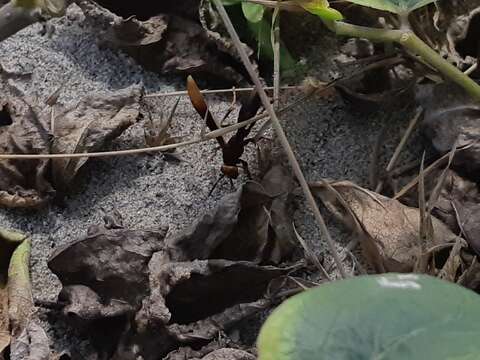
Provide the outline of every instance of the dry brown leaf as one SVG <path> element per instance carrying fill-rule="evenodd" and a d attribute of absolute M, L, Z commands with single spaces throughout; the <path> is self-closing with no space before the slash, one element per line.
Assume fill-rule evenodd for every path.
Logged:
<path fill-rule="evenodd" d="M 46 154 L 50 152 L 50 139 L 45 120 L 23 99 L 16 97 L 0 100 L 0 153 L 13 153 Z M 47 178 L 48 160 L 2 160 L 0 164 L 0 205 L 10 207 L 37 207 L 47 202 L 55 193 Z"/>
<path fill-rule="evenodd" d="M 10 352 L 10 359 L 15 360 L 50 360 L 51 351 L 50 350 L 48 337 L 43 328 L 34 321 L 29 321 L 27 325 L 17 337 L 12 340 Z"/>
<path fill-rule="evenodd" d="M 125 130 L 136 122 L 140 115 L 140 102 L 142 90 L 137 85 L 114 93 L 105 95 L 95 94 L 88 96 L 75 106 L 57 113 L 55 120 L 55 130 L 52 148 L 52 153 L 85 153 L 97 151 L 121 134 Z M 84 165 L 88 158 L 73 158 L 69 159 L 54 159 L 52 163 L 53 181 L 56 188 L 63 191 L 68 187 L 80 168 Z"/>
<path fill-rule="evenodd" d="M 49 266 L 62 282 L 63 288 L 59 296 L 62 312 L 77 330 L 89 337 L 101 356 L 109 358 L 129 358 L 140 354 L 145 360 L 155 360 L 167 354 L 183 343 L 188 344 L 213 340 L 220 331 L 225 331 L 241 320 L 265 308 L 271 301 L 262 298 L 271 280 L 295 269 L 263 266 L 247 261 L 231 261 L 217 258 L 207 251 L 205 260 L 197 260 L 191 248 L 184 254 L 181 249 L 174 249 L 175 244 L 164 244 L 163 239 L 165 232 L 137 231 L 122 228 L 118 216 L 105 218 L 107 225 L 91 228 L 87 237 L 57 250 L 49 261 Z"/>
<path fill-rule="evenodd" d="M 263 263 L 268 262 L 278 263 L 290 253 L 295 242 L 295 236 L 290 218 L 290 201 L 292 186 L 292 176 L 280 166 L 274 166 L 265 176 L 261 184 L 254 182 L 249 182 L 243 185 L 237 192 L 224 196 L 219 202 L 215 210 L 204 215 L 190 227 L 166 240 L 169 245 L 187 259 L 202 259 L 213 258 L 235 260 L 245 260 Z M 179 261 L 185 258 L 176 257 Z"/>
<path fill-rule="evenodd" d="M 461 148 L 470 144 L 470 146 L 466 147 L 460 151 L 457 151 L 453 160 L 453 168 L 458 169 L 476 178 L 480 172 L 480 133 L 478 124 L 480 120 L 480 106 L 467 95 L 463 90 L 452 84 L 440 84 L 433 86 L 426 86 L 420 89 L 418 98 L 420 102 L 425 109 L 425 115 L 422 125 L 422 130 L 425 135 L 431 142 L 434 148 L 442 155 L 450 152 L 453 147 Z"/>
<path fill-rule="evenodd" d="M 323 187 L 316 187 L 315 191 L 330 210 L 349 228 L 358 233 L 357 222 L 361 225 L 362 230 L 369 236 L 361 238 L 361 245 L 366 258 L 377 271 L 403 272 L 412 271 L 417 260 L 422 254 L 422 247 L 428 249 L 438 245 L 453 242 L 458 238 L 439 220 L 432 217 L 433 234 L 428 244 L 419 244 L 420 218 L 419 209 L 408 207 L 397 201 L 369 191 L 347 182 L 332 183 L 332 185 L 348 204 L 357 219 L 352 219 L 348 212 L 340 205 L 339 201 L 335 198 Z"/>
<path fill-rule="evenodd" d="M 440 192 L 438 200 L 435 204 L 433 212 L 438 218 L 442 220 L 456 233 L 461 233 L 472 249 L 478 254 L 480 254 L 480 195 L 477 184 L 467 179 L 463 178 L 453 171 L 449 171 L 446 178 L 445 183 Z"/>
<path fill-rule="evenodd" d="M 0 153 L 9 154 L 85 153 L 99 150 L 122 133 L 127 128 L 134 123 L 140 115 L 139 104 L 142 92 L 140 88 L 134 86 L 108 95 L 92 94 L 72 108 L 58 112 L 54 119 L 54 134 L 50 134 L 48 130 L 50 121 L 49 116 L 39 110 L 31 99 L 15 97 L 0 100 Z M 57 190 L 65 191 L 81 167 L 89 158 L 77 158 L 73 159 L 37 160 L 28 159 L 22 160 L 16 159 L 0 161 L 0 206 L 32 208 L 43 205 L 53 198 Z"/>
<path fill-rule="evenodd" d="M 164 73 L 171 73 L 190 74 L 199 76 L 208 76 L 208 79 L 237 84 L 243 80 L 244 74 L 240 71 L 239 60 L 229 44 L 223 38 L 214 36 L 200 25 L 198 0 L 180 2 L 166 1 L 145 4 L 135 3 L 128 5 L 119 2 L 103 1 L 82 1 L 78 2 L 89 21 L 99 22 L 108 29 L 105 35 L 100 35 L 110 46 L 119 47 L 128 53 L 147 69 Z"/>
<path fill-rule="evenodd" d="M 57 248 L 50 257 L 48 264 L 49 268 L 57 275 L 64 286 L 75 285 L 84 285 L 96 292 L 102 299 L 113 298 L 121 300 L 134 306 L 139 304 L 148 291 L 148 275 L 147 266 L 153 253 L 163 248 L 163 239 L 166 233 L 166 229 L 161 229 L 157 231 L 150 231 L 132 230 L 103 225 L 91 227 L 88 231 L 88 236 L 72 243 Z"/>
<path fill-rule="evenodd" d="M 168 354 L 163 360 L 254 360 L 257 358 L 252 354 L 240 349 L 227 347 L 217 342 L 213 342 L 197 350 L 195 350 L 189 347 L 182 347 Z"/>

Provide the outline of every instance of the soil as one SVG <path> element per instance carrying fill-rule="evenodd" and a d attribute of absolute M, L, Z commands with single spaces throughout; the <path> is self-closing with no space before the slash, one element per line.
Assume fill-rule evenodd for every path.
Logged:
<path fill-rule="evenodd" d="M 60 289 L 60 283 L 48 269 L 46 263 L 53 249 L 86 234 L 88 226 L 102 223 L 103 215 L 116 209 L 123 215 L 125 226 L 132 228 L 154 228 L 167 225 L 171 234 L 189 225 L 195 218 L 212 208 L 223 194 L 232 191 L 228 182 L 221 182 L 211 197 L 208 193 L 218 176 L 221 163 L 220 153 L 213 152 L 217 144 L 213 141 L 178 149 L 176 153 L 182 160 L 178 161 L 159 153 L 135 156 L 95 159 L 90 161 L 80 173 L 76 182 L 62 204 L 52 204 L 41 210 L 32 211 L 0 209 L 0 226 L 19 230 L 29 234 L 34 242 L 31 263 L 34 298 L 54 301 Z M 126 55 L 100 46 L 94 29 L 85 24 L 82 12 L 73 5 L 64 18 L 53 21 L 55 32 L 50 36 L 42 34 L 42 25 L 36 24 L 24 30 L 0 44 L 0 62 L 8 71 L 32 73 L 30 78 L 12 80 L 10 85 L 44 102 L 62 83 L 67 82 L 58 101 L 64 104 L 74 104 L 82 97 L 94 91 L 109 92 L 140 83 L 144 85 L 147 93 L 185 89 L 184 79 L 164 76 L 145 71 Z M 300 105 L 282 117 L 288 136 L 308 179 L 312 181 L 320 178 L 345 179 L 367 187 L 372 151 L 377 138 L 386 125 L 385 145 L 381 148 L 382 164 L 390 155 L 412 115 L 413 109 L 393 112 L 386 110 L 367 115 L 356 113 L 339 98 L 329 99 L 316 97 Z M 299 196 L 295 223 L 300 234 L 323 259 L 333 275 L 337 276 L 326 247 L 307 205 Z M 337 41 L 330 37 L 328 41 L 311 46 L 305 60 L 312 71 L 325 80 L 338 76 L 338 69 L 329 56 L 337 52 Z M 178 107 L 172 131 L 176 135 L 191 136 L 201 131 L 203 121 L 195 113 L 187 98 L 183 97 Z M 61 322 L 39 310 L 45 327 L 48 331 L 57 350 L 65 350 L 76 344 L 88 350 L 88 345 L 75 337 Z M 124 149 L 144 146 L 143 123 L 139 122 L 112 144 L 111 149 Z M 328 223 L 348 270 L 352 268 L 351 258 L 342 250 L 350 237 L 327 215 Z M 177 98 L 169 97 L 150 100 L 155 106 L 154 116 L 159 116 L 162 110 L 168 111 Z M 232 99 L 208 96 L 213 112 L 225 113 Z M 256 159 L 252 146 L 246 153 L 251 168 L 255 169 Z M 254 338 L 257 325 L 246 327 L 244 337 Z M 409 152 L 412 157 L 420 151 L 418 136 Z M 295 100 L 299 94 L 283 97 L 284 103 Z M 3 91 L 13 91 L 10 86 Z"/>

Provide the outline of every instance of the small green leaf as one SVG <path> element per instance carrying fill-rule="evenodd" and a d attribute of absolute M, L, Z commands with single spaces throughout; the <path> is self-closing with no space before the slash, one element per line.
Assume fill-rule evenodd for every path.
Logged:
<path fill-rule="evenodd" d="M 417 360 L 432 359 L 477 359 L 480 355 L 480 343 L 477 338 L 480 331 L 480 296 L 473 292 L 457 285 L 424 275 L 408 274 L 385 274 L 373 276 L 364 276 L 332 282 L 307 291 L 289 299 L 279 306 L 270 316 L 262 327 L 258 340 L 258 360 L 312 360 L 353 359 Z"/>
<path fill-rule="evenodd" d="M 391 12 L 397 14 L 405 14 L 434 2 L 436 0 L 348 0 L 349 2 L 357 4 L 362 6 L 369 7 L 380 10 Z"/>
<path fill-rule="evenodd" d="M 305 1 L 301 0 L 297 2 L 301 6 L 307 11 L 322 18 L 322 19 L 334 21 L 343 19 L 343 15 L 338 11 L 330 7 L 328 0 L 309 0 Z"/>
<path fill-rule="evenodd" d="M 240 4 L 243 1 L 241 0 L 222 0 L 222 4 L 225 6 L 228 6 Z"/>
<path fill-rule="evenodd" d="M 273 61 L 273 50 L 271 40 L 271 23 L 264 18 L 260 21 L 256 23 L 248 22 L 248 28 L 251 34 L 257 42 L 258 53 L 260 58 L 265 58 Z M 280 47 L 280 67 L 282 71 L 289 70 L 294 68 L 296 64 L 295 60 L 282 41 L 281 40 Z"/>
<path fill-rule="evenodd" d="M 262 5 L 253 3 L 246 2 L 242 2 L 242 10 L 245 17 L 248 21 L 252 23 L 256 23 L 260 22 L 263 18 L 264 13 L 265 9 Z"/>

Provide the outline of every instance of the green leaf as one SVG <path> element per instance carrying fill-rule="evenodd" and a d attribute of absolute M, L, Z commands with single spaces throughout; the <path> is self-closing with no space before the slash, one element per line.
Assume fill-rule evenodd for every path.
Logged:
<path fill-rule="evenodd" d="M 316 15 L 325 20 L 329 20 L 334 21 L 343 19 L 343 15 L 338 11 L 330 7 L 328 0 L 309 0 L 305 1 L 301 0 L 297 2 L 301 6 L 307 11 L 315 15 Z"/>
<path fill-rule="evenodd" d="M 260 22 L 263 18 L 264 13 L 265 9 L 263 5 L 252 3 L 246 2 L 242 2 L 242 10 L 245 17 L 248 21 L 252 23 L 256 23 Z"/>
<path fill-rule="evenodd" d="M 0 359 L 4 359 L 5 351 L 9 346 L 12 339 L 11 335 L 18 336 L 26 326 L 31 317 L 34 308 L 30 281 L 29 270 L 30 240 L 23 234 L 7 230 L 0 228 Z"/>
<path fill-rule="evenodd" d="M 307 291 L 286 301 L 273 312 L 262 327 L 258 340 L 259 360 L 302 360 L 381 359 L 385 360 L 406 359 L 413 360 L 436 359 L 479 359 L 480 343 L 477 338 L 480 331 L 480 296 L 471 291 L 457 285 L 424 275 L 406 274 L 385 274 L 373 276 L 363 276 L 329 283 Z"/>
<path fill-rule="evenodd" d="M 264 18 L 259 22 L 255 23 L 251 22 L 247 22 L 249 30 L 252 36 L 256 39 L 257 43 L 259 58 L 266 58 L 273 61 L 273 50 L 271 42 L 271 23 Z M 294 68 L 296 64 L 295 60 L 288 50 L 282 41 L 280 44 L 280 67 L 282 71 L 288 70 Z"/>
<path fill-rule="evenodd" d="M 241 0 L 222 0 L 223 5 L 226 6 L 236 5 L 241 3 L 243 1 Z"/>
<path fill-rule="evenodd" d="M 398 14 L 405 14 L 434 2 L 436 0 L 348 0 L 349 2 L 357 4 L 362 6 L 369 7 L 376 9 L 390 12 Z"/>

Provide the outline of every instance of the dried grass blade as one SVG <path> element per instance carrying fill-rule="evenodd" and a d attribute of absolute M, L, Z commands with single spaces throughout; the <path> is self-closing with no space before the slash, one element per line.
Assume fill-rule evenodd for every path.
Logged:
<path fill-rule="evenodd" d="M 293 224 L 293 229 L 296 237 L 299 242 L 303 248 L 305 252 L 305 257 L 316 266 L 318 270 L 322 273 L 324 277 L 330 281 L 332 280 L 328 273 L 321 263 L 320 262 L 318 258 L 312 250 L 311 250 L 306 242 L 301 236 L 298 232 L 295 226 L 295 224 Z"/>

